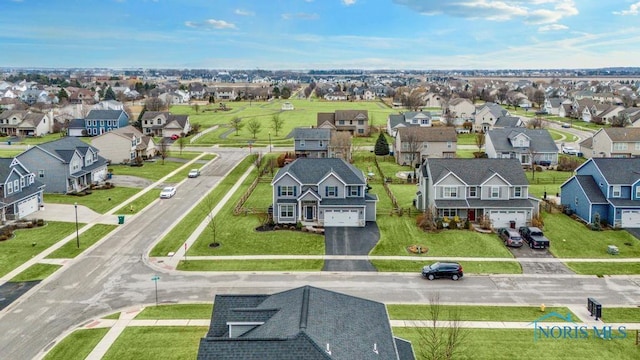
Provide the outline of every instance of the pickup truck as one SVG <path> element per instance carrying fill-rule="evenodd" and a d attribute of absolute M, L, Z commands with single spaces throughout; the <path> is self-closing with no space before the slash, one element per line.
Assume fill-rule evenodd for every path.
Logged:
<path fill-rule="evenodd" d="M 550 241 L 545 237 L 543 233 L 539 228 L 535 227 L 530 227 L 524 226 L 519 228 L 519 232 L 521 236 L 530 248 L 542 249 L 550 247 Z"/>

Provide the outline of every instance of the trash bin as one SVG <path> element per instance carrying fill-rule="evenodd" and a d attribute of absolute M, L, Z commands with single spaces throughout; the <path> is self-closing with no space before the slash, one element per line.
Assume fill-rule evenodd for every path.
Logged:
<path fill-rule="evenodd" d="M 107 173 L 107 179 L 112 179 L 112 173 Z"/>
<path fill-rule="evenodd" d="M 123 215 L 119 215 L 118 218 L 118 224 L 124 224 L 124 222 L 125 216 Z"/>
<path fill-rule="evenodd" d="M 11 141 L 7 141 L 7 145 L 11 145 Z"/>

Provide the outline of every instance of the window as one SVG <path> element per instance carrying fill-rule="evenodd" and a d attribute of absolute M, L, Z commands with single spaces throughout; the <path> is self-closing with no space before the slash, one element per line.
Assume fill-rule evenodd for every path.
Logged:
<path fill-rule="evenodd" d="M 43 178 L 44 178 L 45 174 L 45 170 L 40 169 L 39 171 L 38 169 L 38 177 Z"/>
<path fill-rule="evenodd" d="M 425 119 L 421 120 L 421 122 L 423 125 L 427 125 L 429 124 L 429 120 L 428 119 Z"/>
<path fill-rule="evenodd" d="M 426 142 L 424 142 L 422 147 L 425 149 L 428 148 L 428 143 Z"/>
<path fill-rule="evenodd" d="M 475 187 L 469 187 L 469 195 L 467 196 L 472 197 L 477 197 L 477 187 L 473 186 Z"/>
<path fill-rule="evenodd" d="M 357 133 L 358 132 L 360 134 L 364 134 L 364 129 L 358 129 Z"/>
<path fill-rule="evenodd" d="M 292 205 L 281 205 L 280 208 L 280 217 L 283 218 L 293 218 L 294 216 L 294 206 Z"/>
<path fill-rule="evenodd" d="M 104 120 L 100 120 L 100 126 L 104 126 Z"/>
<path fill-rule="evenodd" d="M 626 150 L 627 148 L 627 143 L 619 142 L 617 142 L 613 144 L 613 149 L 616 150 Z"/>
<path fill-rule="evenodd" d="M 21 188 L 24 188 L 26 185 L 26 178 L 24 177 L 23 176 L 20 180 L 20 184 Z"/>
<path fill-rule="evenodd" d="M 612 193 L 612 197 L 620 197 L 621 195 L 621 187 L 619 186 L 614 186 L 613 189 Z"/>
<path fill-rule="evenodd" d="M 337 197 L 338 195 L 338 190 L 337 186 L 327 186 L 325 189 L 325 196 L 328 197 Z"/>
<path fill-rule="evenodd" d="M 300 140 L 300 147 L 305 147 L 305 140 Z"/>
<path fill-rule="evenodd" d="M 517 186 L 515 187 L 514 188 L 514 197 L 519 198 L 522 196 L 522 187 Z"/>
<path fill-rule="evenodd" d="M 343 120 L 339 120 L 339 125 L 344 125 L 345 123 L 345 121 Z"/>
<path fill-rule="evenodd" d="M 457 187 L 444 187 L 443 190 L 443 197 L 446 198 L 457 198 Z"/>
<path fill-rule="evenodd" d="M 637 186 L 636 189 L 635 194 L 636 192 L 636 199 L 640 199 L 640 186 Z"/>
<path fill-rule="evenodd" d="M 452 147 L 452 143 L 453 142 L 449 141 L 447 143 L 447 148 L 451 148 Z"/>
<path fill-rule="evenodd" d="M 295 187 L 293 186 L 280 186 L 280 196 L 295 196 Z"/>
<path fill-rule="evenodd" d="M 360 194 L 360 188 L 357 186 L 351 186 L 349 192 L 350 196 L 355 197 L 359 196 Z"/>
<path fill-rule="evenodd" d="M 10 180 L 8 183 L 7 181 L 7 194 L 9 194 L 13 193 L 13 184 Z"/>
<path fill-rule="evenodd" d="M 358 125 L 364 125 L 364 120 L 358 120 Z"/>
<path fill-rule="evenodd" d="M 442 216 L 445 217 L 455 217 L 457 214 L 457 210 L 455 209 L 442 209 Z"/>
<path fill-rule="evenodd" d="M 640 142 L 636 142 L 635 145 L 635 150 L 640 150 Z"/>
<path fill-rule="evenodd" d="M 490 189 L 490 197 L 493 198 L 499 198 L 500 194 L 500 190 L 499 187 L 495 186 L 492 186 Z"/>
<path fill-rule="evenodd" d="M 18 192 L 20 188 L 19 186 L 19 182 L 20 183 L 18 179 L 16 179 L 16 181 L 15 179 L 13 183 L 14 189 L 17 193 Z"/>
<path fill-rule="evenodd" d="M 157 125 L 161 125 L 161 119 L 157 119 L 156 122 Z"/>

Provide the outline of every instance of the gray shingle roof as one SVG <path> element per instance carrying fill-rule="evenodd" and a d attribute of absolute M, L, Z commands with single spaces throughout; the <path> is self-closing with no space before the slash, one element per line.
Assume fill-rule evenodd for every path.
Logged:
<path fill-rule="evenodd" d="M 65 163 L 69 162 L 73 156 L 74 152 L 77 150 L 84 155 L 89 148 L 93 149 L 97 154 L 98 149 L 92 146 L 87 144 L 75 137 L 65 137 L 60 139 L 44 143 L 34 146 L 34 148 L 38 147 L 46 151 L 58 156 L 63 159 Z M 103 158 L 98 160 L 104 160 Z"/>
<path fill-rule="evenodd" d="M 288 172 L 301 181 L 303 185 L 316 184 L 324 177 L 332 171 L 333 171 L 344 181 L 348 184 L 362 184 L 366 183 L 364 176 L 361 170 L 341 159 L 337 158 L 299 158 L 279 170 L 275 177 L 277 179 L 284 174 Z"/>
<path fill-rule="evenodd" d="M 497 173 L 512 185 L 528 185 L 528 181 L 520 163 L 517 159 L 443 159 L 431 158 L 426 160 L 426 164 L 429 168 L 434 183 L 438 181 L 452 171 L 467 184 L 479 186 Z"/>
<path fill-rule="evenodd" d="M 640 180 L 640 158 L 592 158 L 591 160 L 594 162 L 610 185 L 627 185 L 632 184 Z"/>
<path fill-rule="evenodd" d="M 504 128 L 489 130 L 486 135 L 490 138 L 495 150 L 499 152 L 504 151 L 513 151 L 516 149 L 523 151 L 528 151 L 527 148 L 514 147 L 509 140 L 515 136 L 522 133 L 530 138 L 530 150 L 536 153 L 554 153 L 558 151 L 557 145 L 556 145 L 548 131 L 543 129 L 537 130 L 522 128 Z"/>
<path fill-rule="evenodd" d="M 288 137 L 292 137 L 296 140 L 330 140 L 331 130 L 326 128 L 295 128 L 292 132 Z"/>
<path fill-rule="evenodd" d="M 494 125 L 496 127 L 510 128 L 511 127 L 518 127 L 518 125 L 521 121 L 519 117 L 511 116 L 500 116 L 496 121 Z"/>
<path fill-rule="evenodd" d="M 206 337 L 201 340 L 198 359 L 323 359 L 414 359 L 409 357 L 406 344 L 402 344 L 402 351 L 398 351 L 391 329 L 384 304 L 309 286 L 305 286 L 271 295 L 247 296 L 216 296 L 211 328 Z M 237 321 L 236 314 L 245 314 L 251 310 L 256 313 L 263 312 L 264 323 L 239 336 L 230 338 L 227 329 L 227 322 Z M 398 357 L 399 352 L 408 357 Z M 378 354 L 374 353 L 374 344 Z M 327 353 L 327 346 L 331 353 Z"/>
<path fill-rule="evenodd" d="M 115 120 L 119 119 L 119 118 L 123 112 L 123 110 L 91 110 L 86 117 L 86 119 L 97 120 Z"/>

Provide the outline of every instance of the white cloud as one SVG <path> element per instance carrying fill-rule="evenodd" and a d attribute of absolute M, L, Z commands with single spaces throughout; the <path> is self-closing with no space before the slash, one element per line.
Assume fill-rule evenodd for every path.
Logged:
<path fill-rule="evenodd" d="M 253 12 L 241 9 L 237 9 L 233 12 L 237 15 L 244 16 L 253 16 L 256 14 Z"/>
<path fill-rule="evenodd" d="M 424 15 L 436 15 L 441 14 L 455 17 L 477 19 L 483 19 L 493 21 L 504 21 L 518 19 L 522 19 L 528 23 L 537 24 L 554 23 L 568 16 L 574 16 L 579 13 L 574 0 L 464 0 L 450 1 L 428 0 L 392 0 L 397 4 L 405 6 Z"/>
<path fill-rule="evenodd" d="M 616 11 L 613 12 L 613 14 L 618 15 L 624 16 L 629 15 L 638 15 L 640 11 L 640 2 L 636 2 L 638 3 L 631 4 L 628 10 Z"/>
<path fill-rule="evenodd" d="M 190 21 L 185 21 L 184 26 L 194 28 L 201 28 L 212 27 L 216 29 L 237 29 L 236 25 L 223 20 L 209 19 L 204 22 L 205 23 L 201 23 Z"/>
<path fill-rule="evenodd" d="M 564 25 L 560 24 L 548 24 L 550 25 L 545 25 L 538 28 L 538 31 L 541 32 L 555 31 L 566 30 L 568 29 L 568 27 Z"/>
<path fill-rule="evenodd" d="M 347 6 L 350 6 L 355 4 L 356 2 L 356 0 L 342 0 L 342 3 Z"/>

